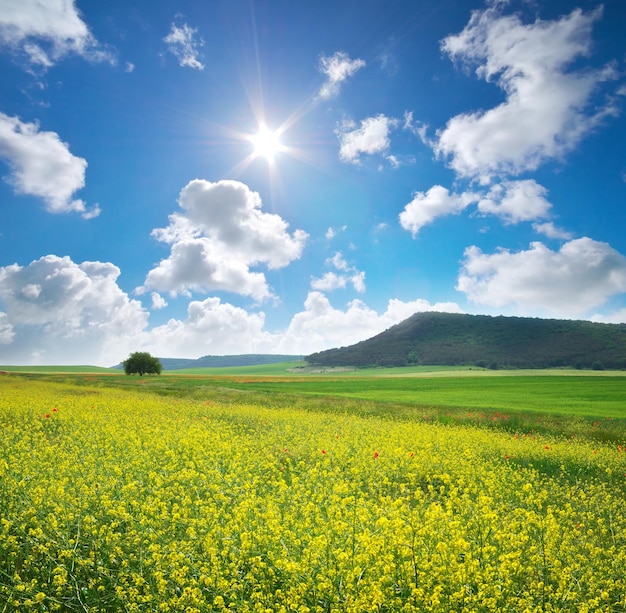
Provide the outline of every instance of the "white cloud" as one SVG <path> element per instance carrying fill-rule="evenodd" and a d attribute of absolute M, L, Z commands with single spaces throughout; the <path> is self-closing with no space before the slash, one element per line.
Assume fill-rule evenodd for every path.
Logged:
<path fill-rule="evenodd" d="M 80 212 L 87 218 L 95 216 L 100 212 L 99 206 L 87 211 L 84 201 L 73 198 L 74 193 L 84 187 L 85 179 L 86 160 L 71 153 L 67 144 L 63 142 L 55 132 L 41 131 L 36 123 L 23 122 L 18 118 L 0 113 L 0 157 L 7 161 L 12 171 L 10 176 L 6 179 L 18 193 L 40 197 L 44 200 L 47 211 L 55 213 Z"/>
<path fill-rule="evenodd" d="M 626 292 L 626 258 L 606 243 L 585 237 L 565 243 L 558 252 L 553 252 L 540 242 L 531 243 L 529 250 L 512 253 L 507 250 L 501 250 L 493 254 L 484 254 L 476 245 L 465 250 L 465 258 L 456 289 L 466 294 L 469 300 L 477 304 L 494 307 L 513 307 L 524 313 L 539 313 L 546 312 L 561 317 L 582 316 L 590 310 L 602 305 L 612 296 Z"/>
<path fill-rule="evenodd" d="M 337 252 L 332 257 L 327 259 L 325 263 L 333 267 L 341 273 L 339 274 L 331 271 L 326 273 L 320 278 L 312 278 L 310 288 L 324 292 L 332 291 L 338 289 L 344 289 L 350 283 L 358 293 L 364 293 L 366 289 L 365 282 L 365 272 L 357 270 L 354 266 L 349 265 L 344 258 L 341 252 Z"/>
<path fill-rule="evenodd" d="M 350 275 L 341 275 L 331 271 L 326 273 L 320 278 L 314 278 L 311 282 L 311 289 L 326 292 L 338 289 L 344 289 L 350 282 L 357 293 L 364 293 L 366 289 L 365 282 L 365 274 L 362 270 Z"/>
<path fill-rule="evenodd" d="M 481 198 L 478 204 L 478 210 L 485 215 L 491 214 L 501 218 L 507 224 L 514 224 L 525 221 L 530 221 L 548 217 L 552 205 L 546 200 L 547 189 L 533 180 L 523 180 L 521 181 L 506 181 L 493 186 L 485 197 Z"/>
<path fill-rule="evenodd" d="M 478 200 L 478 196 L 470 192 L 465 192 L 460 194 L 450 193 L 448 189 L 440 185 L 435 185 L 426 192 L 416 192 L 412 200 L 399 215 L 399 220 L 402 227 L 410 232 L 414 238 L 422 227 L 431 223 L 438 217 L 460 213 L 469 205 Z"/>
<path fill-rule="evenodd" d="M 380 315 L 360 300 L 350 301 L 345 311 L 334 308 L 325 295 L 317 291 L 313 291 L 308 294 L 303 311 L 294 315 L 286 332 L 282 335 L 278 346 L 281 353 L 293 353 L 306 354 L 331 348 L 350 345 L 369 338 L 400 322 L 419 311 L 437 311 L 462 312 L 456 303 L 442 303 L 432 304 L 422 299 L 409 302 L 405 302 L 395 299 L 389 301 L 386 311 Z"/>
<path fill-rule="evenodd" d="M 216 183 L 195 179 L 182 189 L 178 202 L 184 212 L 171 215 L 169 227 L 154 230 L 153 235 L 160 241 L 171 245 L 171 254 L 147 274 L 143 290 L 152 289 L 168 292 L 173 295 L 191 290 L 199 291 L 222 290 L 250 296 L 259 301 L 273 296 L 263 273 L 250 271 L 251 267 L 263 264 L 270 269 L 281 269 L 300 257 L 308 236 L 304 231 L 298 230 L 289 235 L 288 224 L 278 215 L 261 212 L 262 203 L 259 194 L 250 190 L 245 184 L 235 181 L 220 181 Z"/>
<path fill-rule="evenodd" d="M 151 307 L 153 310 L 157 310 L 165 308 L 168 304 L 166 300 L 157 292 L 151 292 Z"/>
<path fill-rule="evenodd" d="M 274 333 L 265 330 L 265 313 L 251 312 L 221 301 L 216 297 L 190 302 L 185 320 L 172 319 L 163 325 L 147 330 L 148 313 L 137 300 L 132 300 L 116 285 L 120 270 L 111 263 L 92 262 L 74 263 L 70 258 L 48 255 L 24 267 L 15 264 L 0 269 L 0 331 L 0 364 L 92 364 L 110 366 L 126 358 L 131 351 L 144 350 L 162 357 L 196 357 L 207 354 L 272 353 L 306 354 L 367 339 L 419 311 L 431 310 L 461 312 L 455 303 L 431 304 L 424 300 L 405 302 L 394 299 L 389 301 L 386 310 L 381 315 L 359 300 L 351 301 L 344 310 L 333 308 L 324 294 L 316 291 L 309 293 L 302 311 L 294 316 L 286 330 Z"/>
<path fill-rule="evenodd" d="M 1 3 L 0 18 L 0 43 L 26 55 L 31 63 L 45 69 L 49 67 L 66 55 L 74 53 L 90 61 L 102 61 L 115 62 L 114 56 L 97 42 L 82 19 L 74 0 L 25 0 L 15 1 L 5 0 Z"/>
<path fill-rule="evenodd" d="M 351 60 L 349 56 L 344 52 L 337 52 L 330 56 L 321 55 L 319 62 L 318 70 L 327 77 L 327 80 L 322 86 L 318 94 L 321 99 L 328 99 L 338 95 L 342 84 L 344 81 L 366 65 L 365 61 L 361 59 Z"/>
<path fill-rule="evenodd" d="M 347 226 L 345 225 L 338 228 L 329 227 L 325 235 L 326 240 L 331 240 L 336 237 L 339 232 L 345 232 L 347 228 Z"/>
<path fill-rule="evenodd" d="M 14 340 L 15 334 L 13 327 L 8 318 L 6 313 L 0 312 L 0 345 L 9 344 Z"/>
<path fill-rule="evenodd" d="M 172 23 L 170 32 L 163 40 L 168 46 L 168 50 L 178 59 L 180 67 L 188 67 L 200 70 L 203 70 L 205 66 L 199 61 L 199 52 L 198 47 L 203 45 L 204 41 L 200 37 L 196 37 L 197 29 L 192 28 L 185 23 L 179 27 Z"/>
<path fill-rule="evenodd" d="M 359 155 L 364 154 L 372 155 L 378 153 L 384 154 L 389 149 L 390 143 L 389 132 L 396 128 L 398 123 L 396 119 L 389 118 L 382 114 L 362 120 L 359 127 L 352 121 L 345 121 L 335 130 L 340 142 L 340 158 L 344 161 L 357 164 L 360 162 Z"/>
<path fill-rule="evenodd" d="M 342 271 L 346 271 L 350 270 L 350 267 L 344 258 L 342 252 L 336 252 L 332 257 L 327 259 L 325 263 L 332 265 L 338 270 Z"/>
<path fill-rule="evenodd" d="M 339 275 L 333 272 L 327 272 L 320 278 L 313 278 L 311 281 L 311 288 L 319 291 L 326 292 L 345 288 L 347 284 L 347 277 L 344 275 Z"/>
<path fill-rule="evenodd" d="M 5 316 L 0 319 L 0 336 L 5 344 L 0 347 L 0 363 L 30 363 L 34 360 L 44 363 L 90 363 L 110 366 L 120 361 L 139 342 L 141 334 L 147 324 L 148 314 L 137 300 L 132 300 L 116 285 L 120 270 L 111 263 L 93 262 L 74 263 L 70 258 L 48 255 L 23 267 L 16 264 L 0 268 L 0 303 L 4 305 Z"/>
<path fill-rule="evenodd" d="M 414 120 L 412 111 L 405 111 L 403 118 L 403 129 L 412 133 L 419 137 L 423 143 L 429 146 L 434 145 L 428 139 L 427 135 L 428 125 Z"/>
<path fill-rule="evenodd" d="M 125 65 L 125 72 L 128 73 L 133 73 L 135 69 L 135 64 L 131 62 L 126 62 Z"/>
<path fill-rule="evenodd" d="M 554 222 L 546 222 L 544 223 L 534 223 L 532 226 L 537 233 L 545 235 L 549 238 L 563 240 L 569 240 L 573 238 L 573 233 L 567 231 L 554 225 Z"/>
<path fill-rule="evenodd" d="M 146 277 L 145 288 L 154 288 L 175 295 L 181 293 L 189 296 L 189 290 L 200 292 L 213 291 L 226 291 L 252 297 L 260 302 L 273 296 L 263 273 L 250 271 L 248 262 L 229 257 L 227 246 L 221 247 L 209 238 L 181 238 L 172 244 L 169 257 L 161 261 L 156 268 L 152 269 Z"/>
<path fill-rule="evenodd" d="M 277 338 L 264 330 L 265 318 L 264 313 L 250 313 L 245 310 L 227 303 L 221 303 L 219 298 L 212 297 L 201 301 L 193 301 L 189 303 L 186 320 L 171 319 L 164 325 L 152 329 L 147 335 L 144 348 L 154 354 L 165 357 L 198 357 L 204 355 L 220 355 L 254 353 L 278 353 L 276 346 Z"/>
<path fill-rule="evenodd" d="M 495 3 L 492 7 L 473 13 L 469 23 L 460 34 L 447 37 L 442 42 L 442 49 L 454 59 L 477 67 L 476 74 L 488 81 L 493 81 L 506 93 L 506 101 L 492 109 L 459 115 L 451 119 L 443 130 L 439 131 L 434 146 L 437 153 L 449 159 L 451 167 L 462 177 L 477 177 L 487 183 L 494 174 L 506 173 L 515 174 L 534 169 L 543 161 L 550 158 L 558 158 L 570 150 L 607 115 L 617 113 L 614 101 L 591 101 L 592 95 L 602 81 L 615 78 L 617 74 L 614 68 L 568 70 L 579 58 L 589 55 L 591 48 L 591 31 L 593 23 L 601 17 L 601 8 L 588 13 L 576 9 L 568 15 L 553 21 L 538 20 L 530 24 L 523 24 L 518 15 L 503 16 L 499 10 L 507 3 Z"/>

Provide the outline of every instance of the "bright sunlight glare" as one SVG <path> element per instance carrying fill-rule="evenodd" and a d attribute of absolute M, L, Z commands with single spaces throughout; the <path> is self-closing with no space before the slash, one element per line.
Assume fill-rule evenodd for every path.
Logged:
<path fill-rule="evenodd" d="M 250 138 L 254 148 L 254 153 L 256 157 L 263 157 L 269 161 L 273 161 L 275 155 L 285 149 L 283 145 L 281 144 L 278 131 L 273 131 L 263 124 L 259 126 L 257 133 Z"/>

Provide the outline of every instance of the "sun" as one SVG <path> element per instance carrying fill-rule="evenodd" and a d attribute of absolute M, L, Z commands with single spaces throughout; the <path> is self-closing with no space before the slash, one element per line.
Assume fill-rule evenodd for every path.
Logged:
<path fill-rule="evenodd" d="M 276 155 L 285 149 L 280 140 L 280 132 L 269 129 L 265 124 L 261 124 L 258 129 L 257 133 L 250 137 L 250 140 L 254 149 L 254 157 L 262 157 L 272 163 Z"/>

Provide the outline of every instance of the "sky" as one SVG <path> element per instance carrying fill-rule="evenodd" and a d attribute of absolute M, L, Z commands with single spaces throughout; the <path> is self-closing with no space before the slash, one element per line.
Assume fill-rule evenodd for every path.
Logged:
<path fill-rule="evenodd" d="M 626 323 L 626 4 L 621 0 L 358 0 L 0 0 L 0 364 L 117 364 L 135 350 L 165 357 L 266 353 L 303 355 L 368 339 L 419 311 L 579 319 L 610 323 Z"/>

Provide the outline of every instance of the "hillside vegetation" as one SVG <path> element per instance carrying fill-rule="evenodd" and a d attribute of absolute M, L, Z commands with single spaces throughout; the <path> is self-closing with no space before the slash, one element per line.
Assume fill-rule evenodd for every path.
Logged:
<path fill-rule="evenodd" d="M 304 358 L 310 365 L 367 367 L 372 366 L 404 366 L 414 364 L 443 365 L 472 365 L 491 368 L 539 368 L 566 367 L 605 369 L 626 369 L 626 324 L 604 324 L 581 321 L 426 312 L 418 313 L 372 338 L 350 346 L 315 353 Z"/>

